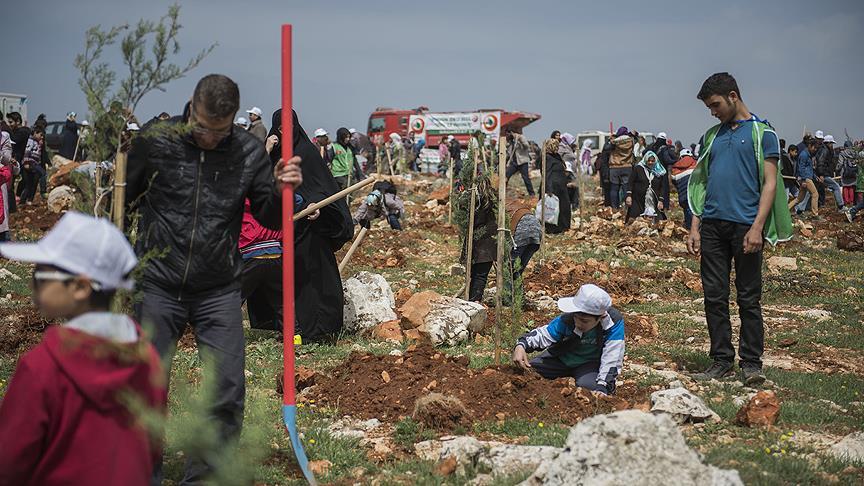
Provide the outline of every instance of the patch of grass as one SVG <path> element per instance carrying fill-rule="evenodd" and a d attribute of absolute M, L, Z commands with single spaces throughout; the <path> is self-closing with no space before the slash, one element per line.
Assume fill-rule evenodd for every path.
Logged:
<path fill-rule="evenodd" d="M 539 445 L 559 447 L 563 447 L 569 431 L 569 427 L 559 424 L 552 424 L 539 421 L 530 421 L 522 419 L 508 419 L 500 422 L 486 421 L 473 424 L 473 434 L 480 434 L 484 433 L 513 439 L 518 438 L 525 438 L 524 445 Z"/>
<path fill-rule="evenodd" d="M 848 407 L 852 401 L 862 401 L 864 390 L 864 378 L 858 375 L 837 373 L 839 374 L 813 373 L 783 370 L 774 368 L 767 368 L 765 372 L 767 377 L 781 387 L 788 390 L 791 397 L 802 398 L 826 399 L 836 403 L 841 406 Z"/>
<path fill-rule="evenodd" d="M 426 428 L 421 424 L 411 418 L 404 418 L 395 424 L 393 439 L 398 444 L 408 450 L 412 450 L 415 443 L 432 439 L 437 435 L 433 431 Z"/>
<path fill-rule="evenodd" d="M 805 457 L 772 452 L 766 452 L 765 447 L 753 444 L 736 443 L 727 445 L 718 445 L 710 449 L 705 455 L 706 462 L 722 468 L 733 468 L 738 470 L 744 483 L 748 485 L 807 484 L 817 484 L 832 483 L 853 485 L 860 484 L 860 476 L 847 470 L 848 464 L 832 459 L 823 459 L 814 464 Z"/>

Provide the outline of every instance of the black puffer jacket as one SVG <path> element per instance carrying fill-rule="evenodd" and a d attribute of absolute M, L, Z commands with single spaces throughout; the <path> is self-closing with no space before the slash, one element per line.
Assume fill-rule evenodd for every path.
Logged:
<path fill-rule="evenodd" d="M 183 118 L 176 117 L 166 122 L 150 124 L 133 141 L 128 160 L 127 205 L 138 208 L 140 213 L 136 251 L 140 257 L 153 250 L 168 250 L 167 254 L 147 261 L 143 279 L 145 284 L 153 285 L 180 299 L 198 296 L 213 291 L 226 291 L 239 287 L 241 261 L 238 245 L 245 199 L 249 198 L 253 216 L 263 225 L 274 230 L 281 227 L 281 197 L 277 192 L 270 161 L 260 140 L 244 130 L 233 128 L 231 133 L 216 149 L 204 151 L 192 143 L 191 133 L 182 134 L 173 129 L 184 127 Z"/>
<path fill-rule="evenodd" d="M 835 169 L 834 156 L 833 152 L 827 145 L 823 145 L 818 148 L 814 158 L 814 168 L 817 176 L 828 177 L 833 177 Z"/>

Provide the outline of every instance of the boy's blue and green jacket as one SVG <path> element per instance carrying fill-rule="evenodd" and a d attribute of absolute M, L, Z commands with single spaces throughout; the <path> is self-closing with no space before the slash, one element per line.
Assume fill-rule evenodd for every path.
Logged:
<path fill-rule="evenodd" d="M 552 355 L 558 358 L 566 365 L 575 368 L 589 362 L 599 362 L 597 384 L 603 386 L 611 393 L 615 387 L 615 381 L 621 370 L 625 351 L 624 337 L 625 329 L 623 316 L 616 308 L 610 308 L 597 327 L 584 333 L 575 329 L 572 314 L 561 314 L 546 325 L 532 330 L 517 340 L 517 346 L 521 346 L 528 352 L 547 350 Z"/>

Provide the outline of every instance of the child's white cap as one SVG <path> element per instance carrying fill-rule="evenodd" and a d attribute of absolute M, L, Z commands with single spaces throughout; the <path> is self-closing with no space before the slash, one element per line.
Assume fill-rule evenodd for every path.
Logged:
<path fill-rule="evenodd" d="M 131 246 L 122 233 L 105 219 L 99 219 L 80 213 L 70 211 L 64 215 L 42 239 L 35 243 L 8 243 L 0 244 L 0 254 L 12 260 L 55 266 L 73 274 L 86 276 L 106 290 L 133 288 L 133 281 L 128 276 L 137 264 L 137 259 Z"/>
<path fill-rule="evenodd" d="M 613 304 L 610 295 L 603 289 L 593 284 L 586 284 L 581 286 L 576 295 L 572 297 L 566 297 L 558 300 L 558 304 L 559 310 L 565 313 L 572 313 L 579 312 L 595 316 L 601 316 L 606 314 Z"/>

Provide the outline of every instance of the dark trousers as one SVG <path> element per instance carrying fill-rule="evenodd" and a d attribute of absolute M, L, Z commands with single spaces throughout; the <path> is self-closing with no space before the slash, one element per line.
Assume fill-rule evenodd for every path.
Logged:
<path fill-rule="evenodd" d="M 525 286 L 519 281 L 525 268 L 534 254 L 539 250 L 540 245 L 531 243 L 526 245 L 518 246 L 511 251 L 512 279 L 505 279 L 505 293 L 504 295 L 505 305 L 510 305 L 515 299 L 515 295 L 511 295 L 514 286 L 521 295 Z"/>
<path fill-rule="evenodd" d="M 471 266 L 471 278 L 469 288 L 469 301 L 481 302 L 483 298 L 483 295 L 493 263 L 491 262 L 486 262 L 482 263 L 476 263 Z"/>
<path fill-rule="evenodd" d="M 214 360 L 215 372 L 210 374 L 216 381 L 210 408 L 207 412 L 209 421 L 217 427 L 221 444 L 238 439 L 242 428 L 245 394 L 245 345 L 241 309 L 241 293 L 239 289 L 227 292 L 214 292 L 208 295 L 180 300 L 153 286 L 143 285 L 143 301 L 136 306 L 136 317 L 143 327 L 152 326 L 153 343 L 166 366 L 165 372 L 170 376 L 170 368 L 176 344 L 189 323 L 193 328 L 200 355 Z M 188 453 L 184 477 L 180 484 L 201 482 L 214 468 L 200 457 Z M 162 479 L 162 464 L 160 460 L 155 469 L 151 484 L 160 484 Z"/>
<path fill-rule="evenodd" d="M 241 299 L 246 302 L 251 327 L 255 329 L 282 331 L 283 327 L 282 302 L 282 258 L 274 258 L 259 259 L 253 258 L 244 260 L 242 274 Z"/>
<path fill-rule="evenodd" d="M 21 201 L 22 203 L 31 201 L 34 199 L 40 180 L 45 172 L 40 166 L 33 164 L 29 170 L 25 169 L 21 171 L 22 177 Z"/>
<path fill-rule="evenodd" d="M 529 196 L 534 196 L 534 191 L 533 186 L 530 179 L 529 170 L 529 163 L 518 165 L 511 165 L 506 168 L 506 177 L 508 184 L 510 179 L 516 172 L 520 172 L 522 178 L 526 188 Z"/>
<path fill-rule="evenodd" d="M 401 222 L 400 224 L 399 216 L 395 214 L 392 214 L 387 216 L 387 220 L 391 228 L 392 229 L 401 231 L 402 229 Z"/>
<path fill-rule="evenodd" d="M 549 379 L 553 379 L 565 377 L 572 377 L 576 379 L 577 386 L 591 390 L 600 390 L 604 392 L 596 383 L 600 365 L 599 361 L 586 363 L 574 368 L 568 366 L 557 357 L 550 354 L 549 351 L 545 351 L 528 362 L 534 370 L 543 377 Z M 614 383 L 608 385 L 610 390 L 614 390 Z"/>
<path fill-rule="evenodd" d="M 603 207 L 611 207 L 612 203 L 611 202 L 611 183 L 608 179 L 604 179 L 603 180 L 601 176 L 601 187 L 603 194 Z"/>
<path fill-rule="evenodd" d="M 734 363 L 735 352 L 732 343 L 732 332 L 729 310 L 730 276 L 733 260 L 736 274 L 735 284 L 741 322 L 738 353 L 741 366 L 761 367 L 764 348 L 764 331 L 760 300 L 762 291 L 762 252 L 745 254 L 743 250 L 743 238 L 749 229 L 748 225 L 709 219 L 701 222 L 701 275 L 705 298 L 704 303 L 707 323 L 711 342 L 710 357 L 715 361 Z"/>

